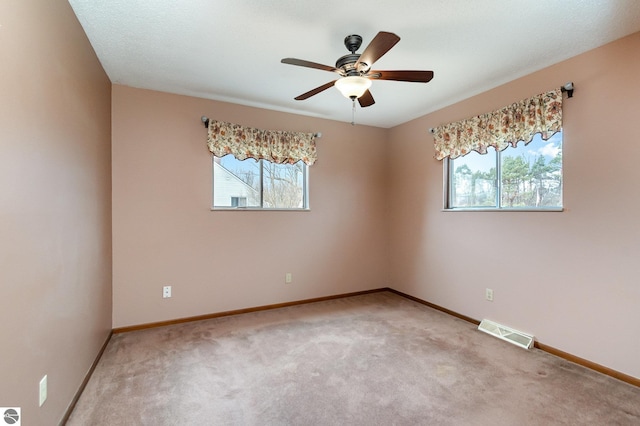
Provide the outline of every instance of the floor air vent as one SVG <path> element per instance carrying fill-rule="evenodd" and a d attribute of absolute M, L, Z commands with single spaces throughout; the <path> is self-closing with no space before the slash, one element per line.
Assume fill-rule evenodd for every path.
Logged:
<path fill-rule="evenodd" d="M 533 336 L 521 332 L 486 319 L 483 319 L 478 328 L 479 330 L 526 349 L 530 349 L 533 345 Z"/>

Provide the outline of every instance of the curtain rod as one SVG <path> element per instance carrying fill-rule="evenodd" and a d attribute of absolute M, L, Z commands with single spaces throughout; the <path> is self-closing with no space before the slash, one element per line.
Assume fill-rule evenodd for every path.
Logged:
<path fill-rule="evenodd" d="M 210 120 L 208 117 L 202 115 L 201 120 L 203 123 L 205 128 L 208 128 Z M 317 132 L 312 135 L 316 138 L 320 138 L 322 137 L 322 133 L 318 132 Z"/>
<path fill-rule="evenodd" d="M 561 88 L 561 92 L 565 92 L 568 94 L 568 98 L 572 98 L 573 97 L 574 87 L 573 82 L 566 82 Z M 435 132 L 435 128 L 429 128 L 428 131 L 432 134 Z"/>

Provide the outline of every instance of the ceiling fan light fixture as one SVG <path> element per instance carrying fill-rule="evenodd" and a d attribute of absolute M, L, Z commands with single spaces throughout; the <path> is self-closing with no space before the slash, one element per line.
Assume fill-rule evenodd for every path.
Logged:
<path fill-rule="evenodd" d="M 364 77 L 358 76 L 347 76 L 336 80 L 334 85 L 342 94 L 344 96 L 350 99 L 354 99 L 359 98 L 371 87 L 372 83 L 369 79 Z"/>

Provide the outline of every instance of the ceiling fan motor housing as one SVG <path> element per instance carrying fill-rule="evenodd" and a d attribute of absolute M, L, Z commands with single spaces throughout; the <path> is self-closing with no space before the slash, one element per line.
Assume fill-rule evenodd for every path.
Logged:
<path fill-rule="evenodd" d="M 355 66 L 356 63 L 360 56 L 360 54 L 349 54 L 344 56 L 343 56 L 336 61 L 336 68 L 337 68 L 343 71 L 345 76 L 359 75 L 359 73 Z"/>

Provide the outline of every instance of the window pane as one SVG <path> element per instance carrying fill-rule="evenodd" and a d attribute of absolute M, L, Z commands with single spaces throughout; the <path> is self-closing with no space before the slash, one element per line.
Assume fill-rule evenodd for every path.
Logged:
<path fill-rule="evenodd" d="M 508 148 L 501 152 L 501 206 L 507 208 L 530 207 L 562 207 L 562 133 L 557 133 L 546 141 L 542 140 L 539 133 L 534 138 L 526 147 L 521 141 L 515 148 Z"/>
<path fill-rule="evenodd" d="M 227 155 L 221 158 L 214 157 L 214 207 L 234 208 L 243 207 L 260 207 L 260 166 L 259 162 L 253 159 L 248 159 L 240 161 L 231 155 Z"/>
<path fill-rule="evenodd" d="M 285 209 L 308 209 L 307 193 L 307 174 L 308 167 L 301 161 L 295 164 L 275 164 L 265 160 L 258 160 L 248 159 L 241 161 L 230 155 L 220 158 L 214 157 L 213 168 L 214 174 L 213 187 L 214 208 Z"/>
<path fill-rule="evenodd" d="M 510 147 L 496 154 L 492 148 L 488 154 L 483 155 L 473 152 L 453 160 L 449 160 L 448 191 L 448 208 L 546 209 L 562 209 L 562 133 L 558 132 L 545 142 L 537 133 L 526 147 L 522 141 L 514 147 Z M 496 206 L 496 193 L 500 203 Z"/>
<path fill-rule="evenodd" d="M 304 167 L 302 161 L 295 164 L 277 164 L 266 161 L 263 161 L 263 186 L 264 208 L 304 208 Z"/>
<path fill-rule="evenodd" d="M 450 161 L 450 180 L 451 184 L 450 199 L 450 208 L 479 207 L 496 207 L 496 156 L 495 149 L 490 147 L 487 154 L 481 155 L 476 152 L 471 152 L 463 157 L 459 157 Z"/>

